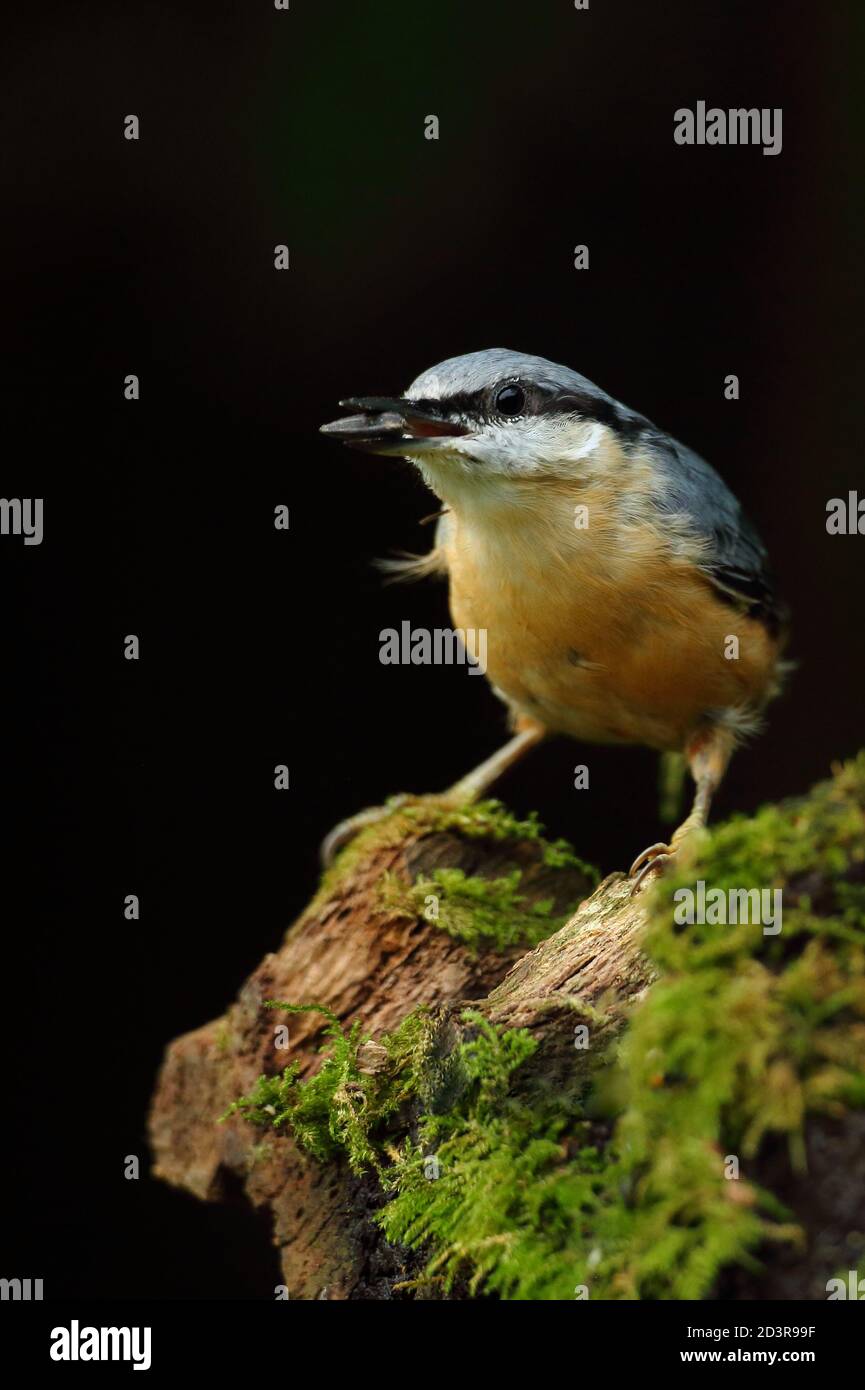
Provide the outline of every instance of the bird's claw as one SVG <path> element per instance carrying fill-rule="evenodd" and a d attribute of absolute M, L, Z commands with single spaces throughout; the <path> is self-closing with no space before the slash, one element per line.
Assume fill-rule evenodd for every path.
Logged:
<path fill-rule="evenodd" d="M 366 808 L 343 820 L 333 827 L 321 843 L 319 851 L 320 860 L 323 868 L 329 868 L 336 856 L 360 831 L 384 819 L 409 799 L 405 794 L 392 797 L 388 804 Z"/>
<path fill-rule="evenodd" d="M 675 851 L 674 847 L 663 842 L 657 842 L 646 849 L 636 858 L 629 871 L 628 877 L 633 880 L 632 885 L 632 894 L 638 893 L 653 874 L 660 874 L 675 858 Z"/>

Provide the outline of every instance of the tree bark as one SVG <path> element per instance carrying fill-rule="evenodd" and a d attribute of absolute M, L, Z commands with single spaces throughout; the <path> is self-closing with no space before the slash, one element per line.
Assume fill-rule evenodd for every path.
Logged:
<path fill-rule="evenodd" d="M 376 1180 L 356 1177 L 339 1161 L 322 1164 L 300 1150 L 288 1134 L 262 1144 L 262 1132 L 237 1114 L 220 1125 L 218 1118 L 237 1097 L 248 1093 L 261 1073 L 278 1074 L 291 1059 L 306 1077 L 315 1069 L 323 1022 L 320 1014 L 278 1015 L 262 1006 L 269 1000 L 327 1006 L 346 1026 L 360 1020 L 364 1035 L 374 1039 L 393 1030 L 419 1005 L 432 1011 L 439 1027 L 458 1039 L 467 1003 L 498 1027 L 527 1029 L 539 1045 L 519 1084 L 530 1087 L 532 1063 L 541 1064 L 546 1087 L 567 1086 L 574 1076 L 574 1024 L 591 1019 L 593 1046 L 614 1034 L 652 983 L 652 968 L 638 947 L 648 899 L 621 874 L 611 875 L 593 891 L 580 869 L 550 869 L 538 840 L 471 838 L 396 818 L 394 833 L 353 849 L 351 863 L 322 890 L 272 954 L 252 973 L 225 1016 L 175 1040 L 168 1047 L 152 1103 L 151 1132 L 156 1177 L 209 1201 L 218 1201 L 241 1184 L 252 1205 L 269 1209 L 290 1298 L 385 1298 L 418 1267 L 415 1258 L 387 1246 L 371 1217 L 384 1200 Z M 413 915 L 382 891 L 382 884 L 409 885 L 441 868 L 459 868 L 469 875 L 497 880 L 518 867 L 529 902 L 554 897 L 556 909 L 587 895 L 563 926 L 534 949 L 469 949 L 422 915 Z M 819 1296 L 808 1290 L 815 1274 L 802 1256 L 778 1255 L 776 1273 L 760 1282 L 742 1273 L 731 1274 L 724 1287 L 728 1297 Z M 863 1123 L 862 1113 L 809 1126 L 808 1143 L 815 1170 L 857 1151 Z M 845 1189 L 843 1213 L 836 1222 L 841 1249 L 845 1230 L 865 1229 L 865 1191 Z M 832 1227 L 832 1194 L 810 1195 L 814 1227 Z M 289 1020 L 290 1050 L 275 1050 L 274 1029 Z M 820 882 L 804 883 L 813 901 L 819 901 Z"/>
<path fill-rule="evenodd" d="M 528 902 L 546 898 L 572 902 L 591 885 L 579 870 L 551 872 L 534 840 L 498 842 L 420 828 L 408 830 L 396 843 L 379 844 L 312 904 L 288 932 L 279 950 L 263 958 L 226 1014 L 169 1044 L 154 1095 L 150 1120 L 155 1176 L 206 1201 L 219 1201 L 240 1182 L 253 1206 L 270 1208 L 285 1281 L 291 1298 L 350 1298 L 374 1285 L 370 1265 L 384 1266 L 379 1235 L 368 1220 L 377 1199 L 339 1163 L 322 1165 L 300 1151 L 288 1135 L 275 1147 L 261 1146 L 261 1134 L 239 1116 L 216 1122 L 234 1099 L 250 1090 L 260 1074 L 280 1072 L 288 1060 L 299 1061 L 302 1076 L 314 1069 L 324 1019 L 314 1013 L 290 1017 L 290 1051 L 274 1051 L 274 1029 L 287 1018 L 263 1007 L 267 1000 L 323 1004 L 348 1026 L 359 1019 L 365 1034 L 374 1038 L 392 1030 L 419 1005 L 456 1020 L 467 1003 L 482 1009 L 496 1025 L 530 1028 L 544 1045 L 545 1067 L 573 1065 L 573 1027 L 582 1003 L 603 1013 L 613 1028 L 629 1000 L 644 988 L 650 975 L 634 944 L 643 909 L 620 874 L 607 879 L 556 934 L 525 955 L 520 948 L 471 951 L 422 916 L 414 918 L 382 901 L 381 884 L 389 875 L 406 885 L 441 868 L 458 868 L 470 875 L 497 880 L 519 866 Z M 407 1272 L 395 1256 L 393 1273 Z"/>

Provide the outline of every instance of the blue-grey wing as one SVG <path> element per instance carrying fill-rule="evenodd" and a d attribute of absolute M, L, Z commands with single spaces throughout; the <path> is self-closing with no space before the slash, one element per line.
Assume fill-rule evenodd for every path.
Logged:
<path fill-rule="evenodd" d="M 698 564 L 721 597 L 763 621 L 774 634 L 786 624 L 787 610 L 779 595 L 766 550 L 756 530 L 743 511 L 739 503 L 713 468 L 697 454 L 660 431 L 651 430 L 645 440 L 668 479 L 660 509 L 687 517 L 704 545 L 704 553 Z"/>

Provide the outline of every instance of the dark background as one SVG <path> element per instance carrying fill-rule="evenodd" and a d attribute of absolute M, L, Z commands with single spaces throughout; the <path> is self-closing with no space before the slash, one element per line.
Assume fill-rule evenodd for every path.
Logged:
<path fill-rule="evenodd" d="M 826 500 L 863 484 L 862 37 L 855 5 L 593 1 L 587 13 L 564 1 L 422 5 L 292 0 L 291 9 L 210 3 L 38 9 L 39 30 L 8 36 L 3 93 L 4 495 L 45 497 L 44 545 L 0 540 L 4 598 L 5 1210 L 1 1274 L 45 1278 L 47 1297 L 270 1297 L 279 1274 L 266 1234 L 247 1212 L 205 1208 L 148 1180 L 124 1181 L 124 1155 L 146 1156 L 145 1115 L 155 1069 L 168 1039 L 220 1013 L 314 889 L 318 840 L 342 816 L 400 789 L 441 789 L 502 741 L 504 712 L 484 684 L 453 668 L 383 668 L 377 659 L 380 627 L 448 623 L 443 586 L 383 587 L 370 561 L 400 548 L 424 550 L 432 537 L 416 523 L 436 506 L 407 465 L 348 453 L 316 436 L 343 394 L 397 391 L 439 358 L 494 345 L 534 352 L 570 364 L 710 458 L 741 498 L 766 540 L 794 615 L 791 654 L 801 663 L 760 742 L 736 758 L 716 808 L 720 816 L 802 789 L 861 744 L 863 538 L 826 535 Z M 608 872 L 658 836 L 654 754 L 551 742 L 502 783 L 501 793 Z M 783 153 L 674 145 L 673 111 L 703 99 L 711 106 L 783 107 Z M 571 790 L 575 762 L 591 764 L 591 793 Z M 273 766 L 290 764 L 291 792 L 273 791 Z M 141 661 L 123 660 L 125 634 L 141 636 Z M 123 898 L 140 894 L 141 922 L 124 921 Z M 124 402 L 123 378 L 140 375 L 142 400 Z M 290 245 L 291 271 L 273 270 L 273 247 Z M 291 507 L 291 531 L 273 531 L 273 508 Z M 591 270 L 573 270 L 575 244 L 589 244 Z M 127 113 L 141 119 L 139 143 L 122 138 Z M 728 372 L 740 376 L 741 400 L 723 399 Z M 437 144 L 422 137 L 428 113 L 442 122 Z"/>

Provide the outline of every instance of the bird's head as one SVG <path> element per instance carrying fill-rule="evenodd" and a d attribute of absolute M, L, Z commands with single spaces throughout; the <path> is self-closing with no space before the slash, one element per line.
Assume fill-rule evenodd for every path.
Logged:
<path fill-rule="evenodd" d="M 473 496 L 506 496 L 510 485 L 553 478 L 577 479 L 599 467 L 609 466 L 623 439 L 645 427 L 647 423 L 576 372 L 545 359 L 504 349 L 489 349 L 449 359 L 420 374 L 402 397 L 354 397 L 340 403 L 354 414 L 321 427 L 322 433 L 366 452 L 406 457 L 416 463 L 431 488 L 452 505 Z"/>

